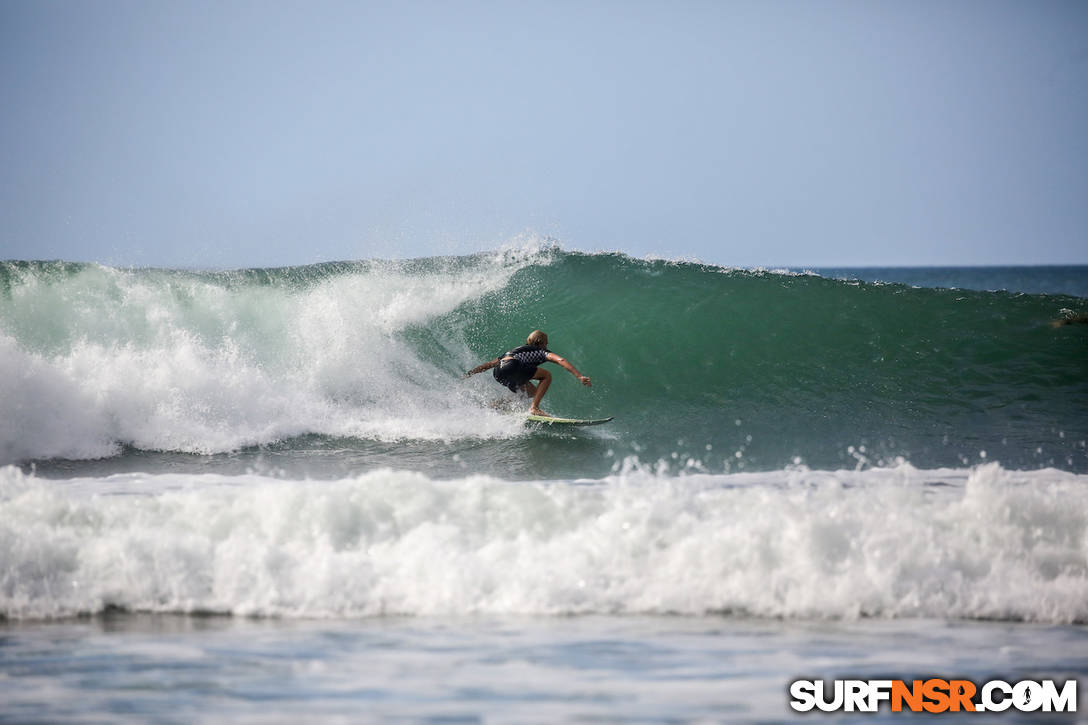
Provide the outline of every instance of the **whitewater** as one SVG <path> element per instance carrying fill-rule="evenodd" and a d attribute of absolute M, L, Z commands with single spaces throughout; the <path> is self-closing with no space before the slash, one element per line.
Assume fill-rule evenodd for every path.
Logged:
<path fill-rule="evenodd" d="M 83 701 L 96 721 L 259 722 L 458 718 L 496 721 L 639 720 L 775 721 L 787 718 L 786 683 L 801 676 L 1084 677 L 1088 661 L 1088 268 L 897 270 L 751 270 L 533 244 L 467 256 L 240 270 L 123 269 L 63 261 L 0 261 L 0 710 L 0 722 L 80 722 Z M 586 389 L 557 368 L 544 408 L 561 415 L 617 417 L 607 426 L 570 431 L 528 428 L 520 402 L 485 375 L 463 380 L 463 372 L 517 345 L 536 327 L 595 383 Z"/>
<path fill-rule="evenodd" d="M 9 265 L 0 352 L 4 383 L 0 392 L 12 412 L 0 433 L 0 457 L 8 459 L 95 458 L 118 455 L 122 443 L 140 449 L 211 453 L 271 442 L 310 432 L 364 438 L 448 438 L 469 434 L 468 409 L 455 398 L 435 396 L 442 373 L 431 363 L 413 356 L 396 334 L 501 286 L 520 266 L 499 254 L 452 275 L 440 261 L 433 272 L 398 264 L 348 265 L 343 275 L 338 267 L 280 277 L 274 271 L 200 274 L 159 270 L 121 270 L 92 265 Z"/>
<path fill-rule="evenodd" d="M 479 475 L 437 482 L 417 473 L 384 470 L 341 481 L 290 481 L 257 476 L 119 474 L 99 479 L 70 479 L 61 485 L 26 476 L 12 466 L 0 472 L 0 557 L 7 565 L 0 583 L 0 608 L 8 617 L 39 618 L 101 613 L 107 610 L 301 617 L 505 614 L 714 614 L 801 618 L 932 617 L 1073 623 L 1088 623 L 1088 567 L 1084 564 L 1088 516 L 1088 478 L 1052 470 L 1018 473 L 989 464 L 970 471 L 918 471 L 908 466 L 862 472 L 791 472 L 668 477 L 637 470 L 595 481 L 513 483 Z"/>

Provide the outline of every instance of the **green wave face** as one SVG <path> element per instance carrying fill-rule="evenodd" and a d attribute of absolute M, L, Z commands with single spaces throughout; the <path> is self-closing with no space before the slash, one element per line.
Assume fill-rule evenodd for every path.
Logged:
<path fill-rule="evenodd" d="M 316 439 L 374 464 L 441 470 L 453 454 L 482 471 L 543 477 L 604 475 L 630 456 L 674 470 L 770 470 L 797 463 L 823 469 L 906 461 L 921 469 L 997 460 L 1007 467 L 1088 470 L 1088 325 L 1053 325 L 1054 320 L 1088 313 L 1082 297 L 916 288 L 672 262 L 635 260 L 620 254 L 581 254 L 549 248 L 401 262 L 372 261 L 222 272 L 121 270 L 87 264 L 0 262 L 0 396 L 16 414 L 0 427 L 0 460 L 96 457 L 130 449 L 215 455 L 251 446 L 312 447 Z M 497 416 L 487 404 L 504 390 L 483 376 L 462 384 L 460 373 L 521 343 L 535 327 L 550 334 L 550 347 L 594 380 L 586 389 L 555 365 L 545 408 L 558 415 L 582 418 L 616 417 L 609 425 L 574 433 L 522 430 L 517 415 Z"/>
<path fill-rule="evenodd" d="M 1088 426 L 1088 330 L 1082 325 L 1052 326 L 1066 308 L 1084 309 L 1084 299 L 843 282 L 815 276 L 730 270 L 693 264 L 635 260 L 619 255 L 564 254 L 555 264 L 522 269 L 503 290 L 462 308 L 431 328 L 437 336 L 443 328 L 458 330 L 482 358 L 517 344 L 535 326 L 549 332 L 551 349 L 569 358 L 595 382 L 589 397 L 576 385 L 553 385 L 550 405 L 565 414 L 617 416 L 622 448 L 652 459 L 695 460 L 709 467 L 780 467 L 796 460 L 819 467 L 906 459 L 919 466 L 960 465 L 986 457 L 1019 466 L 1055 465 L 1083 469 Z"/>

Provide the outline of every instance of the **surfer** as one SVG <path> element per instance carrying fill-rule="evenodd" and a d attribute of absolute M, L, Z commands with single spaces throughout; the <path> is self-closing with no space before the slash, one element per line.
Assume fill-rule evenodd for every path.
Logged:
<path fill-rule="evenodd" d="M 591 379 L 581 374 L 569 361 L 547 349 L 548 336 L 540 330 L 535 330 L 527 337 L 527 344 L 513 349 L 491 361 L 479 365 L 466 373 L 466 377 L 494 368 L 494 376 L 497 381 L 514 392 L 523 392 L 532 399 L 529 414 L 544 416 L 549 415 L 540 410 L 539 405 L 551 382 L 551 373 L 538 367 L 545 362 L 552 362 L 560 365 L 573 375 L 585 386 L 592 386 Z M 531 380 L 539 381 L 535 386 Z"/>

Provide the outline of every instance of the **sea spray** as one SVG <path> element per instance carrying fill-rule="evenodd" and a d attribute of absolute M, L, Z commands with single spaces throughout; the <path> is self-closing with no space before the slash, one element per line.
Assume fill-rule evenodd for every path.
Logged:
<path fill-rule="evenodd" d="M 206 273 L 159 270 L 116 270 L 95 265 L 5 264 L 5 294 L 0 300 L 0 397 L 8 414 L 0 430 L 0 461 L 40 458 L 88 458 L 116 454 L 122 444 L 140 449 L 211 453 L 282 440 L 307 433 L 385 439 L 462 437 L 488 431 L 486 415 L 470 429 L 465 421 L 473 409 L 455 395 L 446 396 L 449 366 L 413 354 L 399 336 L 406 328 L 453 309 L 470 297 L 499 290 L 520 265 L 547 260 L 527 253 L 413 263 L 372 263 L 282 270 Z M 468 354 L 458 340 L 445 340 L 465 358 Z"/>

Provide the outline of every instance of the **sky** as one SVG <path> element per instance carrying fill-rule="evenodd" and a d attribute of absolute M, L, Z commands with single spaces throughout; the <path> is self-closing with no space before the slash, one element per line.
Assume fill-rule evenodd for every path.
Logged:
<path fill-rule="evenodd" d="M 125 266 L 248 267 L 467 253 L 548 238 L 569 249 L 612 250 L 741 266 L 882 266 L 1088 263 L 1088 1 L 980 0 L 528 1 L 92 0 L 0 0 L 0 259 L 63 259 Z"/>

